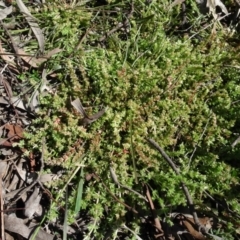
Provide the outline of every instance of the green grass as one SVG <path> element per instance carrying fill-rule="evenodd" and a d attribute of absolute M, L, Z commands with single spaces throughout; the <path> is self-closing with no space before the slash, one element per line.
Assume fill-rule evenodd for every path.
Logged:
<path fill-rule="evenodd" d="M 215 34 L 210 26 L 203 31 L 203 22 L 211 23 L 211 19 L 203 16 L 196 9 L 196 5 L 190 0 L 187 15 L 193 30 L 184 36 L 175 29 L 181 20 L 179 6 L 168 11 L 169 1 L 147 3 L 135 0 L 133 13 L 126 28 L 115 32 L 102 43 L 97 41 L 103 37 L 120 22 L 125 21 L 131 9 L 130 3 L 126 1 L 115 1 L 102 6 L 94 6 L 95 1 L 79 6 L 72 2 L 60 4 L 50 0 L 35 16 L 45 30 L 47 51 L 59 46 L 63 51 L 45 63 L 44 67 L 48 74 L 55 69 L 58 77 L 52 80 L 57 86 L 56 92 L 41 95 L 41 109 L 31 128 L 26 134 L 25 146 L 38 152 L 42 137 L 46 138 L 46 163 L 51 170 L 54 164 L 58 163 L 69 171 L 64 177 L 52 186 L 52 193 L 60 202 L 64 200 L 64 192 L 58 193 L 70 179 L 73 185 L 69 191 L 68 204 L 69 223 L 74 222 L 76 209 L 86 209 L 95 221 L 89 227 L 89 234 L 97 239 L 104 239 L 107 233 L 114 235 L 126 223 L 127 209 L 113 199 L 105 187 L 105 183 L 114 195 L 127 204 L 148 212 L 148 206 L 135 195 L 116 186 L 110 176 L 110 163 L 113 167 L 120 183 L 137 191 L 142 192 L 142 184 L 149 184 L 152 190 L 152 197 L 157 209 L 159 216 L 165 216 L 180 204 L 186 205 L 186 200 L 179 185 L 182 180 L 186 183 L 196 204 L 210 204 L 204 191 L 219 199 L 225 198 L 230 207 L 239 214 L 238 192 L 239 170 L 234 167 L 234 154 L 230 147 L 239 123 L 238 104 L 234 104 L 240 97 L 239 69 L 230 67 L 239 65 L 239 53 L 230 43 L 228 35 L 224 28 L 215 24 Z M 90 116 L 103 107 L 107 107 L 106 113 L 87 129 L 79 124 L 80 115 L 75 112 L 71 105 L 71 101 L 79 97 Z M 176 176 L 165 161 L 146 141 L 147 136 L 152 138 L 160 144 L 180 169 L 182 176 Z M 93 172 L 102 178 L 93 178 L 83 184 L 83 175 L 79 173 L 70 178 L 80 163 L 85 166 L 80 169 L 86 176 Z M 132 215 L 130 220 L 131 229 L 138 229 L 140 225 L 140 217 Z M 49 219 L 57 216 L 59 206 L 52 204 Z M 74 50 L 79 41 L 89 29 L 78 51 Z M 33 71 L 28 83 L 35 84 L 36 73 Z M 228 227 L 220 235 L 227 235 L 235 227 Z M 228 221 L 235 224 L 238 220 L 232 215 Z M 72 147 L 80 137 L 82 146 Z M 190 37 L 197 32 L 200 40 Z M 65 154 L 67 159 L 59 163 Z M 41 68 L 39 68 L 39 78 L 41 78 Z M 239 151 L 238 145 L 234 151 Z M 127 232 L 130 237 L 132 232 Z"/>

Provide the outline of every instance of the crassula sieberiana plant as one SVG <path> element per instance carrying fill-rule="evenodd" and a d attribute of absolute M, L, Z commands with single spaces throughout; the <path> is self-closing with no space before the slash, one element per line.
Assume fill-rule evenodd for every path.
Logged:
<path fill-rule="evenodd" d="M 118 198 L 131 204 L 138 202 L 141 209 L 147 210 L 146 203 L 138 201 L 138 196 L 122 190 L 116 186 L 110 176 L 110 163 L 122 184 L 141 191 L 141 183 L 148 183 L 152 188 L 153 199 L 157 204 L 159 214 L 166 214 L 173 208 L 181 204 L 186 205 L 186 200 L 179 185 L 182 180 L 186 183 L 195 202 L 199 204 L 205 203 L 206 196 L 204 190 L 216 197 L 224 197 L 235 211 L 239 212 L 237 187 L 240 174 L 234 166 L 234 160 L 239 147 L 231 151 L 231 144 L 235 139 L 235 133 L 239 124 L 238 111 L 238 100 L 240 95 L 239 70 L 233 67 L 239 64 L 239 55 L 225 40 L 224 33 L 212 35 L 207 30 L 203 33 L 201 42 L 187 39 L 168 36 L 165 31 L 169 15 L 159 8 L 163 5 L 149 4 L 135 8 L 136 13 L 129 21 L 130 26 L 127 39 L 121 40 L 117 32 L 109 37 L 103 45 L 90 44 L 101 32 L 97 26 L 90 26 L 92 30 L 82 48 L 70 58 L 71 49 L 61 55 L 58 63 L 62 68 L 58 75 L 58 86 L 55 92 L 41 98 L 42 108 L 30 132 L 26 134 L 27 144 L 38 149 L 38 144 L 44 135 L 46 139 L 46 164 L 53 165 L 66 154 L 70 153 L 61 165 L 71 172 L 78 164 L 83 163 L 85 173 L 96 173 L 102 180 L 88 182 L 84 189 L 83 205 L 95 219 L 93 230 L 95 236 L 102 237 L 109 228 L 113 230 L 125 222 L 126 209 L 120 204 L 114 201 L 106 189 L 105 183 Z M 90 115 L 105 107 L 107 111 L 101 118 L 86 128 L 80 125 L 81 115 L 74 110 L 70 102 L 78 97 Z M 181 176 L 176 176 L 162 157 L 145 140 L 149 137 L 154 139 L 169 155 L 181 171 Z M 61 34 L 56 34 L 55 39 L 61 39 L 63 47 L 69 43 L 61 38 Z M 102 221 L 106 208 L 111 209 L 106 221 Z M 69 207 L 74 206 L 74 188 Z M 94 21 L 100 21 L 102 16 L 95 15 Z M 133 224 L 139 224 L 139 219 L 133 217 Z M 83 146 L 73 148 L 75 142 Z M 157 9 L 161 13 L 152 15 Z M 54 63 L 50 61 L 48 67 L 52 67 Z M 46 114 L 50 108 L 50 114 Z"/>

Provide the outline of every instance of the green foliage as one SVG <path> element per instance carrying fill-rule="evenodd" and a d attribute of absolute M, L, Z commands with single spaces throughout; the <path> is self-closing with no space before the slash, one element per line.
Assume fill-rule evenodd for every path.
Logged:
<path fill-rule="evenodd" d="M 48 37 L 48 44 L 55 47 L 59 47 L 64 49 L 64 51 L 72 51 L 74 46 L 76 45 L 79 38 L 82 32 L 81 31 L 82 28 L 87 26 L 89 22 L 91 15 L 90 11 L 86 12 L 84 8 L 79 6 L 75 6 L 69 3 L 65 2 L 66 3 L 61 3 L 54 1 L 47 1 L 43 8 L 41 10 L 40 14 L 35 15 L 43 20 L 39 23 L 44 27 L 45 33 Z"/>
<path fill-rule="evenodd" d="M 109 165 L 113 164 L 120 183 L 141 192 L 141 184 L 136 184 L 135 169 L 139 183 L 149 183 L 153 190 L 153 199 L 159 207 L 159 213 L 164 214 L 181 204 L 186 205 L 186 200 L 179 185 L 183 180 L 188 187 L 195 201 L 204 203 L 205 191 L 216 197 L 224 197 L 234 210 L 240 214 L 238 201 L 239 193 L 234 190 L 238 185 L 239 173 L 221 153 L 221 149 L 228 148 L 234 139 L 232 130 L 238 121 L 238 100 L 240 96 L 239 70 L 230 66 L 239 64 L 239 56 L 228 43 L 222 44 L 224 40 L 224 33 L 214 36 L 204 33 L 206 37 L 196 45 L 190 40 L 166 36 L 165 27 L 170 21 L 169 12 L 162 10 L 155 14 L 165 4 L 155 3 L 147 5 L 139 1 L 139 8 L 136 3 L 135 15 L 131 20 L 130 32 L 126 41 L 120 39 L 118 32 L 111 35 L 107 41 L 105 48 L 92 46 L 91 51 L 81 51 L 72 59 L 61 58 L 61 65 L 65 61 L 64 69 L 60 70 L 59 78 L 60 84 L 55 93 L 41 97 L 42 108 L 30 131 L 26 135 L 28 146 L 38 149 L 43 135 L 46 139 L 47 149 L 47 164 L 53 165 L 65 154 L 69 157 L 61 164 L 71 171 L 81 162 L 74 162 L 82 153 L 89 153 L 84 162 L 85 167 L 84 172 L 93 172 L 100 176 L 102 180 L 90 181 L 84 186 L 82 208 L 87 208 L 96 221 L 88 230 L 96 236 L 103 237 L 102 233 L 108 229 L 114 230 L 113 222 L 120 225 L 125 222 L 126 209 L 120 204 L 113 201 L 104 184 L 120 199 L 131 206 L 137 203 L 142 209 L 146 209 L 145 203 L 139 201 L 137 196 L 116 186 L 110 178 Z M 68 52 L 73 49 L 72 44 L 76 44 L 78 38 L 74 34 L 80 26 L 87 26 L 91 15 L 86 10 L 76 9 L 64 10 L 61 6 L 47 6 L 44 10 L 47 17 L 48 34 L 54 32 L 49 44 L 62 47 Z M 90 115 L 98 111 L 101 105 L 107 107 L 106 113 L 98 120 L 86 129 L 79 125 L 80 115 L 73 110 L 70 101 L 79 97 Z M 155 139 L 166 151 L 181 171 L 181 176 L 176 176 L 165 161 L 146 141 L 146 136 Z M 74 214 L 76 188 L 69 199 L 69 213 Z M 79 138 L 86 143 L 81 149 L 69 150 Z M 106 208 L 111 209 L 105 221 L 101 222 Z M 101 20 L 106 23 L 107 20 L 101 15 L 95 18 L 96 23 Z M 139 223 L 139 219 L 133 217 L 133 222 Z M 95 30 L 100 32 L 101 26 Z M 89 45 L 83 45 L 88 50 Z M 71 173 L 65 179 L 70 179 Z M 46 114 L 50 108 L 50 114 Z M 63 182 L 57 186 L 63 186 Z M 133 163 L 133 156 L 136 168 Z"/>

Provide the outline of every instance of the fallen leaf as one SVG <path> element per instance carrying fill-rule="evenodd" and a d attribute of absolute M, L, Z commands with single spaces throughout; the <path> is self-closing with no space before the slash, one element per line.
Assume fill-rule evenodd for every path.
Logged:
<path fill-rule="evenodd" d="M 4 215 L 5 228 L 7 231 L 15 233 L 20 235 L 27 239 L 31 239 L 31 235 L 33 235 L 33 229 L 26 226 L 23 219 L 19 218 L 14 214 L 9 214 L 11 215 Z M 54 236 L 47 233 L 41 229 L 37 232 L 37 233 L 34 239 L 37 240 L 53 240 Z"/>
<path fill-rule="evenodd" d="M 99 111 L 95 114 L 91 115 L 93 116 L 88 116 L 85 111 L 79 98 L 75 99 L 75 100 L 71 102 L 72 106 L 80 113 L 82 114 L 84 118 L 83 117 L 82 122 L 83 126 L 86 126 L 97 120 L 105 113 L 106 109 L 103 109 Z"/>
<path fill-rule="evenodd" d="M 13 154 L 13 153 L 12 149 L 8 149 L 5 148 L 1 149 L 1 154 L 6 157 L 7 156 L 12 156 Z"/>
<path fill-rule="evenodd" d="M 0 230 L 1 234 L 1 239 L 4 240 L 5 240 L 4 231 L 4 208 L 3 195 L 5 194 L 3 186 L 2 177 L 3 177 L 1 173 L 0 175 L 0 208 L 1 212 L 0 214 L 1 218 L 0 216 L 1 228 Z"/>
<path fill-rule="evenodd" d="M 17 198 L 19 196 L 18 194 L 26 188 L 24 187 L 20 187 L 15 190 L 9 189 L 7 186 L 7 188 L 9 192 L 4 195 L 4 199 L 6 199 L 8 201 L 11 199 Z"/>
<path fill-rule="evenodd" d="M 12 147 L 12 143 L 8 140 L 10 140 L 10 138 L 0 138 L 0 146 L 8 147 Z"/>
<path fill-rule="evenodd" d="M 9 186 L 7 186 L 7 189 L 10 191 L 14 190 L 19 189 L 20 183 L 21 183 L 18 175 L 14 173 L 16 172 L 12 171 L 11 176 L 11 181 Z"/>
<path fill-rule="evenodd" d="M 10 100 L 6 97 L 0 97 L 0 104 L 7 104 L 5 105 L 11 104 L 15 107 L 19 108 L 26 111 L 25 105 L 24 104 L 22 100 L 18 97 L 12 97 Z"/>
<path fill-rule="evenodd" d="M 41 93 L 45 91 L 46 89 L 49 93 L 50 92 L 52 91 L 50 87 L 48 86 L 48 82 L 49 83 L 47 79 L 47 74 L 48 76 L 46 69 L 43 69 L 42 76 L 42 83 L 40 89 L 40 91 Z"/>
<path fill-rule="evenodd" d="M 12 89 L 8 81 L 4 78 L 3 74 L 0 73 L 0 83 L 3 85 L 8 96 L 9 97 L 11 98 L 13 96 Z"/>
<path fill-rule="evenodd" d="M 41 175 L 40 176 L 39 181 L 42 183 L 51 182 L 56 180 L 59 179 L 59 175 L 55 174 L 43 174 Z"/>
<path fill-rule="evenodd" d="M 31 111 L 35 111 L 37 113 L 39 110 L 39 100 L 38 102 L 39 91 L 36 89 L 33 94 L 30 101 L 29 106 L 31 110 Z"/>
<path fill-rule="evenodd" d="M 81 114 L 82 114 L 84 118 L 88 118 L 88 117 L 84 109 L 83 108 L 82 104 L 79 98 L 75 99 L 75 100 L 71 102 L 72 106 Z"/>
<path fill-rule="evenodd" d="M 0 161 L 0 175 L 4 178 L 8 167 L 8 163 L 6 162 Z"/>
<path fill-rule="evenodd" d="M 18 125 L 16 125 L 10 124 L 9 123 L 5 125 L 5 130 L 6 128 L 9 132 L 8 131 L 8 135 L 7 137 L 9 138 L 14 137 L 15 139 L 18 138 L 18 139 L 23 138 L 23 129 Z"/>
<path fill-rule="evenodd" d="M 226 14 L 227 16 L 228 12 L 228 11 L 225 6 L 221 1 L 222 0 L 207 0 L 207 4 L 206 5 L 209 9 L 209 10 L 212 14 L 215 20 L 216 19 L 217 19 L 218 16 L 216 12 L 216 6 L 219 6 L 221 8 L 222 12 Z"/>
<path fill-rule="evenodd" d="M 16 0 L 16 2 L 21 12 L 25 14 L 24 15 L 34 34 L 38 41 L 39 47 L 42 53 L 43 52 L 44 52 L 45 39 L 44 38 L 43 32 L 40 28 L 37 22 L 36 18 L 33 17 L 30 12 L 25 5 L 21 0 Z"/>
<path fill-rule="evenodd" d="M 29 155 L 30 168 L 30 172 L 34 172 L 35 171 L 36 163 L 35 158 L 33 152 L 30 152 Z"/>
<path fill-rule="evenodd" d="M 14 98 L 13 96 L 10 100 L 10 103 L 14 105 L 12 106 L 14 106 L 23 110 L 27 110 L 26 109 L 25 105 L 20 97 L 16 96 Z"/>
<path fill-rule="evenodd" d="M 14 140 L 18 140 L 22 138 L 23 138 L 23 130 L 20 126 L 7 123 L 8 124 L 3 125 L 3 130 L 7 132 L 7 134 L 5 134 L 5 138 L 1 138 L 0 141 L 0 146 L 11 147 L 12 145 L 12 141 Z"/>
<path fill-rule="evenodd" d="M 62 49 L 58 48 L 56 48 L 52 50 L 47 53 L 44 57 L 48 59 L 52 56 L 62 51 Z"/>
<path fill-rule="evenodd" d="M 0 9 L 0 20 L 2 20 L 6 18 L 7 16 L 8 15 L 12 13 L 12 5 L 11 5 L 7 7 L 4 2 L 1 1 L 0 3 L 0 7 L 1 6 L 5 8 Z"/>
<path fill-rule="evenodd" d="M 42 212 L 42 206 L 40 204 L 41 197 L 42 197 L 40 193 L 39 195 L 39 188 L 37 187 L 35 187 L 33 192 L 26 202 L 25 201 L 25 206 L 24 215 L 29 218 L 30 218 L 34 217 L 32 216 L 37 213 L 38 216 L 41 216 Z"/>
<path fill-rule="evenodd" d="M 27 172 L 21 168 L 16 165 L 14 167 L 16 170 L 18 174 L 23 181 L 26 181 Z"/>
<path fill-rule="evenodd" d="M 5 240 L 14 240 L 14 239 L 9 233 L 5 232 Z"/>
<path fill-rule="evenodd" d="M 5 229 L 11 232 L 17 233 L 24 237 L 28 239 L 29 234 L 30 236 L 30 231 L 26 225 L 24 224 L 24 220 L 19 218 L 17 218 L 15 214 L 10 214 L 12 215 L 5 215 L 4 217 L 5 225 Z"/>
<path fill-rule="evenodd" d="M 9 57 L 9 55 L 7 55 L 7 54 L 2 47 L 1 40 L 0 42 L 0 52 L 1 58 L 5 61 L 10 65 L 15 68 L 16 68 L 16 66 L 14 62 L 13 57 Z"/>
<path fill-rule="evenodd" d="M 32 56 L 28 56 L 28 55 L 24 50 L 19 48 L 18 50 L 18 54 L 19 52 L 21 58 L 27 63 L 32 66 L 32 67 L 37 68 L 43 63 L 46 61 L 52 56 L 62 51 L 61 49 L 57 48 L 54 49 L 49 52 L 45 55 L 37 58 L 37 57 Z"/>

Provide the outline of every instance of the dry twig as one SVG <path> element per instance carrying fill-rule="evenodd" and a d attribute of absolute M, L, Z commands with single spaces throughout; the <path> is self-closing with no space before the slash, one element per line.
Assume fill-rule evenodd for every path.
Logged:
<path fill-rule="evenodd" d="M 202 233 L 205 233 L 206 231 L 205 227 L 203 226 L 202 225 L 199 220 L 195 209 L 194 206 L 193 201 L 186 185 L 182 182 L 182 188 L 185 195 L 192 214 L 194 219 L 194 221 L 197 226 Z M 173 162 L 168 156 L 162 148 L 153 140 L 148 138 L 147 141 L 159 151 L 164 158 L 172 168 L 176 174 L 176 175 L 180 175 L 180 170 L 176 168 L 175 164 Z"/>
<path fill-rule="evenodd" d="M 123 26 L 127 26 L 129 22 L 129 20 L 132 16 L 134 11 L 134 5 L 135 4 L 131 3 L 131 8 L 129 13 L 126 18 L 126 19 L 122 24 L 121 22 L 117 24 L 118 25 L 109 31 L 103 36 L 99 39 L 99 42 L 103 42 L 104 41 L 111 35 L 115 32 L 122 28 Z"/>
<path fill-rule="evenodd" d="M 156 228 L 157 226 L 158 233 L 156 237 L 155 235 L 156 239 L 160 239 L 160 237 L 163 237 L 164 233 L 162 229 L 162 227 L 157 215 L 155 209 L 154 205 L 152 201 L 150 193 L 147 185 L 145 183 L 144 187 L 145 185 L 146 194 L 149 204 L 154 220 Z"/>

